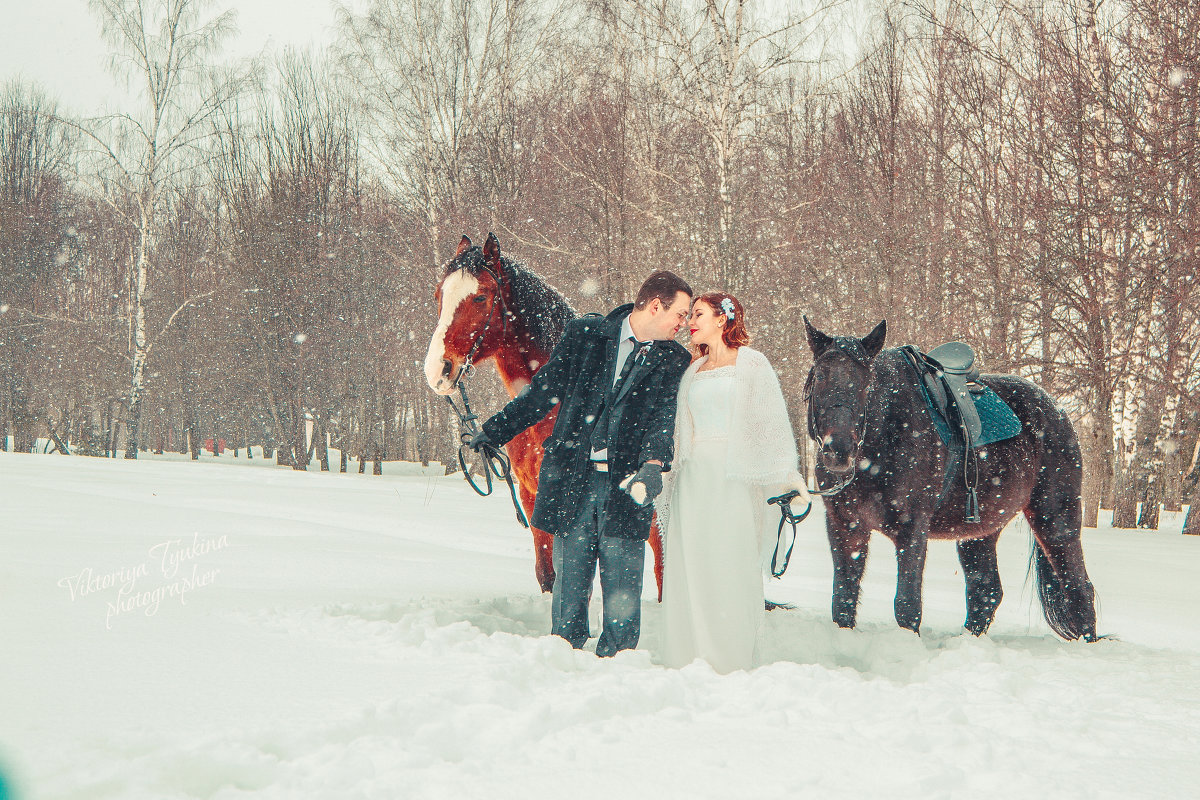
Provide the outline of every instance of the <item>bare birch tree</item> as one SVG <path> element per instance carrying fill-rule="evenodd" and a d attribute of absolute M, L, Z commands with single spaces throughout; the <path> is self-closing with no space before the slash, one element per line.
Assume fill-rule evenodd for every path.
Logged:
<path fill-rule="evenodd" d="M 209 64 L 234 29 L 235 12 L 229 11 L 210 17 L 211 0 L 88 0 L 111 49 L 111 71 L 137 88 L 142 106 L 137 112 L 124 112 L 94 120 L 84 128 L 104 162 L 99 178 L 106 197 L 136 232 L 137 244 L 130 265 L 129 333 L 130 384 L 128 402 L 128 433 L 125 458 L 137 458 L 143 398 L 146 390 L 146 362 L 151 343 L 146 320 L 146 304 L 155 261 L 155 240 L 163 189 L 187 169 L 186 155 L 210 130 L 209 119 L 237 88 L 237 81 L 215 73 Z"/>
<path fill-rule="evenodd" d="M 364 142 L 392 186 L 416 212 L 415 222 L 423 229 L 428 265 L 436 265 L 447 225 L 461 202 L 468 177 L 466 155 L 475 140 L 513 115 L 516 89 L 522 85 L 557 22 L 562 6 L 557 3 L 540 4 L 527 0 L 374 0 L 362 16 L 343 8 L 340 14 L 340 49 L 348 78 L 356 85 L 374 135 Z M 493 138 L 494 168 L 501 168 L 513 154 L 499 151 Z"/>
<path fill-rule="evenodd" d="M 781 19 L 769 18 L 752 0 L 705 0 L 699 9 L 678 0 L 630 0 L 636 12 L 631 18 L 632 34 L 642 39 L 648 49 L 648 77 L 659 84 L 658 96 L 690 118 L 710 144 L 711 168 L 716 181 L 715 280 L 733 292 L 747 285 L 749 278 L 736 243 L 737 194 L 748 127 L 761 116 L 778 113 L 779 109 L 766 109 L 760 104 L 768 83 L 805 59 L 814 57 L 814 35 L 835 2 L 818 0 L 799 13 L 790 13 Z"/>

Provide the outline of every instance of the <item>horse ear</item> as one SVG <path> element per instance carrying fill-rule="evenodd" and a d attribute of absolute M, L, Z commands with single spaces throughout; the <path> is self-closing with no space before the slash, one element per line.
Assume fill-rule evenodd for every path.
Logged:
<path fill-rule="evenodd" d="M 459 244 L 454 257 L 456 258 L 460 256 L 468 249 L 472 246 L 472 242 L 468 236 L 464 234 Z"/>
<path fill-rule="evenodd" d="M 833 339 L 817 329 L 810 323 L 806 315 L 803 317 L 808 341 L 814 357 L 818 357 L 833 343 Z"/>
<path fill-rule="evenodd" d="M 489 232 L 487 239 L 483 247 L 483 254 L 487 263 L 491 266 L 498 266 L 500 262 L 500 246 L 497 238 L 494 233 Z"/>
<path fill-rule="evenodd" d="M 874 358 L 882 348 L 886 335 L 886 320 L 882 320 L 873 331 L 861 340 L 861 344 L 870 358 Z"/>

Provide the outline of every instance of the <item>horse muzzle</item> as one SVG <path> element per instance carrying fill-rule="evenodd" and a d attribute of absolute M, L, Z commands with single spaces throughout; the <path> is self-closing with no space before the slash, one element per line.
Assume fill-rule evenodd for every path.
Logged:
<path fill-rule="evenodd" d="M 450 359 L 442 358 L 439 362 L 431 359 L 425 363 L 427 380 L 432 390 L 439 395 L 449 395 L 453 393 L 457 382 L 458 370 Z"/>
<path fill-rule="evenodd" d="M 831 443 L 823 446 L 817 454 L 817 458 L 822 468 L 831 473 L 841 475 L 851 472 L 855 466 L 855 449 L 838 447 Z"/>

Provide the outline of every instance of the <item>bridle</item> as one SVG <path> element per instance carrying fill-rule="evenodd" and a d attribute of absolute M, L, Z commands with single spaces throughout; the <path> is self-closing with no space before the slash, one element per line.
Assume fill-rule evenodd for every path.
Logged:
<path fill-rule="evenodd" d="M 509 313 L 503 297 L 503 287 L 499 275 L 485 263 L 482 268 L 493 280 L 496 285 L 496 291 L 491 299 L 488 315 L 480 328 L 474 335 L 472 344 L 467 353 L 463 362 L 453 380 L 452 387 L 462 389 L 459 381 L 473 373 L 473 362 L 494 320 L 497 307 L 501 310 L 502 329 L 501 333 L 502 337 L 507 331 Z"/>
<path fill-rule="evenodd" d="M 829 349 L 816 359 L 808 374 L 804 388 L 804 396 L 807 409 L 808 436 L 815 444 L 822 444 L 816 426 L 813 399 L 813 387 L 816 367 L 822 360 L 831 356 L 844 355 L 866 368 L 871 376 L 867 389 L 868 395 L 874 383 L 874 374 L 872 368 L 872 359 L 865 351 L 858 340 L 839 340 Z M 835 496 L 847 488 L 854 480 L 858 471 L 856 461 L 865 437 L 866 423 L 866 407 L 858 415 L 852 467 L 849 476 L 836 485 L 828 488 L 809 489 L 810 494 L 825 497 Z M 839 408 L 850 409 L 845 404 L 837 403 L 827 407 L 828 409 Z"/>
<path fill-rule="evenodd" d="M 487 316 L 483 324 L 474 336 L 474 340 L 453 380 L 452 388 L 458 388 L 462 401 L 461 409 L 450 394 L 442 395 L 458 417 L 460 425 L 460 443 L 458 453 L 458 461 L 465 479 L 474 491 L 481 496 L 489 496 L 493 491 L 493 476 L 504 480 L 508 485 L 518 520 L 524 527 L 529 528 L 530 523 L 520 503 L 512 476 L 511 461 L 501 448 L 489 443 L 482 446 L 479 452 L 483 460 L 483 473 L 486 489 L 479 487 L 467 465 L 467 452 L 474 452 L 468 444 L 480 430 L 478 416 L 471 409 L 464 380 L 474 372 L 473 361 L 493 322 L 498 306 L 501 312 L 502 326 L 502 337 L 507 331 L 509 313 L 503 297 L 503 287 L 498 274 L 485 263 L 482 269 L 493 278 L 496 287 Z"/>

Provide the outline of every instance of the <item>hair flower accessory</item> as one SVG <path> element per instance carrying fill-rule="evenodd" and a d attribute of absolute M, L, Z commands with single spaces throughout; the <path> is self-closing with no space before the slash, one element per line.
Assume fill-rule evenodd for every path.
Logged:
<path fill-rule="evenodd" d="M 724 297 L 721 301 L 720 305 L 725 314 L 726 318 L 732 322 L 735 318 L 735 308 L 732 299 L 728 297 Z"/>

